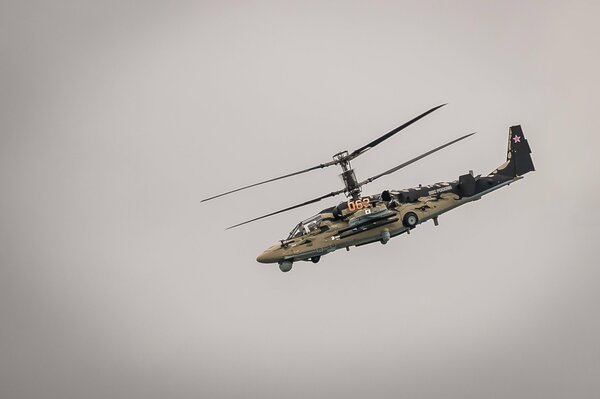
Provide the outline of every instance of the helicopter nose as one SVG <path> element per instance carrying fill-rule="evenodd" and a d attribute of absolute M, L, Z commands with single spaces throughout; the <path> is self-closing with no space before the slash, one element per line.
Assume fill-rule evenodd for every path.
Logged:
<path fill-rule="evenodd" d="M 267 256 L 266 252 L 263 252 L 256 258 L 257 262 L 262 263 L 267 263 L 268 254 Z"/>
<path fill-rule="evenodd" d="M 272 254 L 267 251 L 265 251 L 262 253 L 256 258 L 257 262 L 262 263 L 272 263 L 274 262 Z"/>
<path fill-rule="evenodd" d="M 270 262 L 269 262 L 271 257 L 269 253 L 266 251 L 256 257 L 256 261 L 260 263 L 272 263 Z"/>
<path fill-rule="evenodd" d="M 257 262 L 262 263 L 276 263 L 279 259 L 278 255 L 275 251 L 270 248 L 263 252 L 256 258 Z"/>

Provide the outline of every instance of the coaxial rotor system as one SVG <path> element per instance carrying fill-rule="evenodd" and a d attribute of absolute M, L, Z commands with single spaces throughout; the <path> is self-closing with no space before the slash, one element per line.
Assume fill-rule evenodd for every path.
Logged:
<path fill-rule="evenodd" d="M 339 164 L 342 170 L 341 176 L 344 183 L 345 187 L 313 199 L 264 215 L 260 216 L 244 222 L 228 227 L 228 229 L 236 227 L 261 219 L 321 201 L 321 200 L 344 193 L 350 198 L 355 199 L 359 198 L 363 186 L 379 178 L 395 172 L 421 159 L 472 135 L 476 133 L 471 133 L 460 137 L 437 147 L 390 169 L 362 181 L 358 180 L 351 165 L 350 161 L 370 150 L 419 120 L 447 104 L 441 104 L 419 115 L 363 146 L 351 152 L 345 151 L 339 152 L 333 156 L 333 160 L 328 162 L 319 164 L 305 169 L 269 179 L 235 189 L 203 199 L 202 202 L 208 201 L 247 189 L 271 182 L 291 177 L 319 169 Z"/>

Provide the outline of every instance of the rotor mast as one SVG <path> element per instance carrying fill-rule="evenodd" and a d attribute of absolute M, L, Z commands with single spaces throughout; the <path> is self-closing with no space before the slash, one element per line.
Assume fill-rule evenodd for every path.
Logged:
<path fill-rule="evenodd" d="M 356 199 L 360 197 L 361 189 L 360 185 L 356 178 L 353 168 L 351 167 L 349 154 L 348 151 L 343 151 L 338 153 L 333 156 L 334 161 L 340 165 L 342 169 L 341 177 L 346 187 L 345 192 L 347 196 Z"/>

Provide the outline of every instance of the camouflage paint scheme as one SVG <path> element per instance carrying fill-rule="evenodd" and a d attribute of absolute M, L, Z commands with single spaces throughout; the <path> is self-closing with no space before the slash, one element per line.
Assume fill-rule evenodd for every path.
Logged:
<path fill-rule="evenodd" d="M 458 180 L 396 191 L 385 191 L 380 194 L 349 200 L 327 209 L 297 225 L 288 238 L 274 244 L 257 257 L 259 263 L 279 263 L 281 271 L 290 271 L 293 262 L 310 260 L 316 263 L 322 256 L 339 249 L 379 242 L 386 244 L 391 238 L 409 232 L 419 224 L 432 220 L 437 225 L 438 216 L 466 203 L 477 200 L 487 194 L 521 179 L 524 174 L 535 169 L 530 155 L 531 150 L 520 126 L 513 126 L 509 129 L 507 161 L 487 176 L 474 176 L 470 173 L 459 177 Z"/>

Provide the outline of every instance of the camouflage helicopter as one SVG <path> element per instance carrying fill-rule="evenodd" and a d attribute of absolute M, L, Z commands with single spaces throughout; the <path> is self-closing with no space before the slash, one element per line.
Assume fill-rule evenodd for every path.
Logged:
<path fill-rule="evenodd" d="M 520 125 L 509 127 L 507 157 L 506 162 L 486 176 L 474 176 L 472 172 L 459 176 L 457 180 L 399 190 L 385 190 L 379 194 L 361 196 L 362 186 L 382 177 L 393 173 L 429 155 L 475 134 L 467 134 L 422 154 L 386 171 L 359 182 L 349 162 L 446 104 L 442 104 L 423 113 L 353 152 L 343 151 L 334 155 L 332 161 L 236 189 L 202 200 L 204 202 L 256 186 L 334 165 L 340 165 L 342 169 L 341 177 L 346 187 L 319 197 L 228 227 L 230 229 L 264 218 L 318 202 L 324 199 L 344 193 L 348 199 L 298 223 L 285 239 L 281 239 L 258 256 L 257 261 L 261 263 L 278 263 L 282 272 L 290 271 L 294 262 L 303 261 L 319 262 L 322 256 L 339 249 L 379 242 L 385 245 L 392 237 L 408 233 L 418 225 L 430 220 L 437 226 L 439 215 L 469 202 L 478 200 L 483 196 L 521 179 L 525 173 L 535 170 L 530 154 L 531 150 Z"/>

